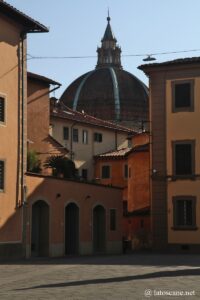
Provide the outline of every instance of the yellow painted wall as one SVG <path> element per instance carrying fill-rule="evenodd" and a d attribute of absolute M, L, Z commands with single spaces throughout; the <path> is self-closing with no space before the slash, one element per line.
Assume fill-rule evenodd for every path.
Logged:
<path fill-rule="evenodd" d="M 186 180 L 168 181 L 168 193 L 167 197 L 168 201 L 168 242 L 171 243 L 194 243 L 192 244 L 200 243 L 200 182 L 197 178 L 197 180 Z M 184 80 L 189 80 L 194 79 L 194 112 L 180 112 L 172 113 L 172 103 L 171 80 L 167 80 L 166 85 L 166 125 L 167 130 L 166 134 L 167 138 L 167 174 L 172 176 L 172 141 L 179 140 L 190 140 L 194 139 L 196 141 L 195 150 L 195 157 L 196 161 L 195 168 L 195 174 L 200 174 L 200 105 L 200 77 L 185 77 Z M 197 198 L 196 207 L 197 214 L 196 217 L 196 224 L 199 229 L 194 231 L 176 231 L 172 229 L 173 225 L 173 208 L 172 197 L 182 195 L 187 196 L 194 196 Z"/>

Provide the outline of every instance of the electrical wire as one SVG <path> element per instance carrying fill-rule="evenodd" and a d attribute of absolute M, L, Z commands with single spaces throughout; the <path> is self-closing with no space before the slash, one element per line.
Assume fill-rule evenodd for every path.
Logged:
<path fill-rule="evenodd" d="M 93 55 L 79 56 L 35 56 L 31 54 L 27 54 L 28 58 L 29 56 L 28 60 L 35 59 L 84 59 L 93 58 L 97 58 L 97 55 Z M 193 49 L 189 50 L 173 51 L 160 52 L 157 52 L 149 54 L 125 54 L 121 56 L 124 57 L 138 57 L 151 56 L 155 55 L 159 56 L 160 55 L 177 54 L 181 53 L 196 52 L 200 51 L 200 49 Z"/>

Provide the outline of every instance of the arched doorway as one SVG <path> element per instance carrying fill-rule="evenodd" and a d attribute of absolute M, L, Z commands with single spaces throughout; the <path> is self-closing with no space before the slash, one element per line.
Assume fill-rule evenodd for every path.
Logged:
<path fill-rule="evenodd" d="M 105 210 L 103 206 L 99 205 L 97 205 L 93 210 L 93 249 L 94 253 L 101 253 L 105 252 L 106 238 L 106 223 Z"/>
<path fill-rule="evenodd" d="M 40 201 L 35 202 L 32 207 L 32 222 L 31 243 L 31 255 L 34 256 L 49 256 L 49 205 L 45 202 L 41 200 L 38 200 Z"/>
<path fill-rule="evenodd" d="M 69 255 L 70 254 L 78 254 L 79 252 L 79 210 L 78 206 L 74 203 L 71 203 L 67 205 L 65 209 L 65 254 Z"/>

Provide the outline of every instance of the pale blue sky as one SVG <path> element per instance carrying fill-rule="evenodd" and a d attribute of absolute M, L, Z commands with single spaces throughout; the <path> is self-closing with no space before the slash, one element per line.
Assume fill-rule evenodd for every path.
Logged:
<path fill-rule="evenodd" d="M 122 54 L 137 54 L 187 50 L 194 49 L 200 49 L 200 20 L 199 16 L 200 8 L 200 0 L 59 0 L 55 1 L 51 0 L 6 0 L 11 4 L 45 25 L 50 28 L 50 32 L 46 34 L 30 34 L 28 40 L 28 53 L 38 56 L 73 56 L 96 55 L 96 50 L 104 33 L 106 26 L 107 8 L 110 7 L 111 25 L 114 33 L 122 50 Z M 36 73 L 49 77 L 60 82 L 63 86 L 56 94 L 57 98 L 69 84 L 79 76 L 88 71 L 94 69 L 96 62 L 96 58 L 88 58 L 90 59 L 36 60 L 29 61 L 29 70 Z M 124 69 L 134 74 L 147 84 L 148 80 L 141 71 L 137 70 L 137 66 L 143 63 L 143 57 L 122 57 L 122 63 Z M 194 52 L 156 56 L 158 62 L 181 57 L 200 56 L 200 51 Z"/>

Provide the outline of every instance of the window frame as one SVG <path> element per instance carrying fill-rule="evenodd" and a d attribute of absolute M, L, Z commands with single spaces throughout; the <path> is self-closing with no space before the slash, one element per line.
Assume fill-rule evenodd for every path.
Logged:
<path fill-rule="evenodd" d="M 72 140 L 74 143 L 78 143 L 79 141 L 79 132 L 78 128 L 73 128 L 72 133 Z M 74 132 L 77 131 L 77 135 L 74 135 Z M 74 139 L 75 136 L 77 136 L 77 140 Z"/>
<path fill-rule="evenodd" d="M 103 142 L 103 134 L 100 132 L 94 132 L 94 142 L 101 143 Z M 100 136 L 101 136 L 101 139 L 95 137 Z"/>
<path fill-rule="evenodd" d="M 172 111 L 173 113 L 180 112 L 194 112 L 194 92 L 195 80 L 193 79 L 190 79 L 186 80 L 180 80 L 172 81 L 171 85 L 172 89 Z M 180 107 L 177 108 L 175 104 L 176 103 L 175 94 L 175 89 L 177 85 L 182 84 L 186 84 L 186 83 L 190 84 L 190 106 L 184 107 L 184 106 L 180 108 Z"/>
<path fill-rule="evenodd" d="M 88 130 L 83 129 L 82 132 L 82 143 L 85 145 L 89 144 L 88 143 Z M 86 136 L 86 142 L 84 139 Z M 86 135 L 83 134 L 86 133 Z"/>
<path fill-rule="evenodd" d="M 173 225 L 172 229 L 175 230 L 197 230 L 196 219 L 196 204 L 197 200 L 196 196 L 187 195 L 183 195 L 181 196 L 176 196 L 172 197 L 173 209 Z M 183 200 L 187 201 L 191 201 L 192 203 L 192 225 L 178 225 L 177 222 L 177 211 L 178 201 L 185 201 Z"/>
<path fill-rule="evenodd" d="M 65 141 L 69 140 L 69 127 L 65 126 L 63 126 L 63 140 Z M 65 138 L 65 129 L 67 129 L 67 138 Z"/>
<path fill-rule="evenodd" d="M 101 179 L 111 179 L 111 165 L 109 164 L 105 164 L 101 165 Z M 103 177 L 103 167 L 109 167 L 109 177 Z"/>
<path fill-rule="evenodd" d="M 128 163 L 124 163 L 123 167 L 123 171 L 124 179 L 127 180 L 129 176 L 129 168 Z"/>
<path fill-rule="evenodd" d="M 5 191 L 5 179 L 6 175 L 5 177 L 6 173 L 5 169 L 6 167 L 6 160 L 4 159 L 0 159 L 0 162 L 3 162 L 3 188 L 0 187 L 0 193 L 4 193 Z"/>
<path fill-rule="evenodd" d="M 7 116 L 7 104 L 6 106 L 7 102 L 7 100 L 6 102 L 7 98 L 6 95 L 2 93 L 0 93 L 0 98 L 4 99 L 3 100 L 4 106 L 4 121 L 1 121 L 0 119 L 0 126 L 6 126 Z"/>
<path fill-rule="evenodd" d="M 117 230 L 117 209 L 115 208 L 110 208 L 109 211 L 109 230 L 113 232 Z M 114 215 L 114 226 L 111 225 L 113 225 L 112 223 L 111 212 L 115 212 Z"/>
<path fill-rule="evenodd" d="M 177 141 L 172 141 L 172 167 L 173 177 L 176 178 L 184 178 L 182 179 L 189 178 L 193 178 L 195 175 L 195 147 L 196 143 L 195 140 L 175 140 Z M 176 165 L 176 145 L 182 145 L 180 144 L 185 145 L 190 144 L 191 146 L 191 167 L 192 171 L 191 174 L 177 174 Z"/>

